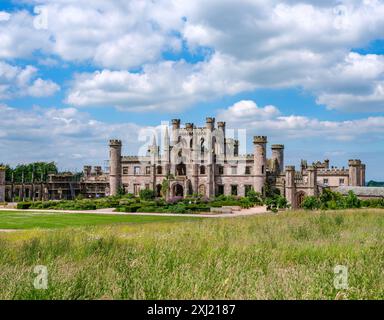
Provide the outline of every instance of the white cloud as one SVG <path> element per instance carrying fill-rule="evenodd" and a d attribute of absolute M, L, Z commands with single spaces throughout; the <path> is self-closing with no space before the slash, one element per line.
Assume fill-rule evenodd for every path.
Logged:
<path fill-rule="evenodd" d="M 45 97 L 53 95 L 55 93 L 60 89 L 59 85 L 50 80 L 44 80 L 40 78 L 35 79 L 38 71 L 35 67 L 29 65 L 25 67 L 14 66 L 4 62 L 0 61 L 0 99 L 7 99 L 20 96 Z"/>
<path fill-rule="evenodd" d="M 21 110 L 0 104 L 0 147 L 2 151 L 0 162 L 15 164 L 22 162 L 41 161 L 56 161 L 62 169 L 80 169 L 84 164 L 103 165 L 108 158 L 108 139 L 113 138 L 123 139 L 125 146 L 129 145 L 129 154 L 135 153 L 143 142 L 138 141 L 138 132 L 143 128 L 133 123 L 109 124 L 93 119 L 89 114 L 80 112 L 74 108 L 67 108 L 63 109 L 35 107 L 29 111 Z"/>
<path fill-rule="evenodd" d="M 50 80 L 44 80 L 40 78 L 37 78 L 33 83 L 27 90 L 28 95 L 35 97 L 44 97 L 51 96 L 61 88 L 54 82 Z"/>
<path fill-rule="evenodd" d="M 348 0 L 307 1 L 285 0 L 237 1 L 235 6 L 232 0 L 190 1 L 171 0 L 159 1 L 112 1 L 38 0 L 29 2 L 43 5 L 48 15 L 48 30 L 37 30 L 33 28 L 33 17 L 25 11 L 13 13 L 1 23 L 4 31 L 0 35 L 0 58 L 10 58 L 30 56 L 36 50 L 71 62 L 90 63 L 101 69 L 98 73 L 78 75 L 69 92 L 68 101 L 76 106 L 115 105 L 121 109 L 138 110 L 152 110 L 157 107 L 180 110 L 197 102 L 260 88 L 282 88 L 301 87 L 314 94 L 318 103 L 344 111 L 383 111 L 384 99 L 382 92 L 383 83 L 382 56 L 350 54 L 351 49 L 366 46 L 370 41 L 384 37 L 384 2 L 379 0 L 366 1 Z M 190 66 L 182 61 L 165 64 L 161 55 L 166 51 L 180 52 L 182 39 L 191 52 L 198 48 L 208 47 L 210 54 L 205 61 Z M 79 79 L 85 79 L 86 85 L 79 83 Z M 138 80 L 140 84 L 134 84 L 133 80 Z"/>
<path fill-rule="evenodd" d="M 370 136 L 375 140 L 384 138 L 384 117 L 370 117 L 361 119 L 341 121 L 325 121 L 298 115 L 281 115 L 278 109 L 273 106 L 268 106 L 261 108 L 251 101 L 240 101 L 225 109 L 218 112 L 217 118 L 228 122 L 228 127 L 247 129 L 248 132 L 254 134 L 267 135 L 284 140 L 289 139 L 311 139 L 315 137 L 325 140 L 351 141 L 355 139 Z"/>

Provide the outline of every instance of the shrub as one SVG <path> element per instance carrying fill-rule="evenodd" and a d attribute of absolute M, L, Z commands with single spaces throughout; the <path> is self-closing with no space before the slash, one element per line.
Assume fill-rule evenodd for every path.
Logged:
<path fill-rule="evenodd" d="M 266 198 L 265 203 L 267 206 L 267 210 L 269 210 L 273 212 L 278 212 L 279 209 L 283 209 L 288 208 L 288 202 L 284 196 L 279 195 L 272 198 Z"/>
<path fill-rule="evenodd" d="M 125 195 L 126 193 L 124 187 L 120 186 L 117 191 L 117 196 L 121 197 Z"/>
<path fill-rule="evenodd" d="M 312 210 L 319 209 L 321 206 L 321 202 L 317 197 L 313 196 L 309 196 L 305 197 L 302 204 L 302 208 L 303 208 L 306 210 Z"/>
<path fill-rule="evenodd" d="M 353 191 L 349 191 L 347 197 L 345 197 L 346 208 L 360 208 L 361 206 L 361 202 L 358 198 L 354 193 Z"/>
<path fill-rule="evenodd" d="M 141 200 L 151 200 L 155 198 L 155 192 L 153 190 L 147 189 L 142 189 L 144 190 L 140 190 L 139 196 Z"/>
<path fill-rule="evenodd" d="M 247 192 L 246 196 L 249 200 L 250 201 L 254 204 L 261 204 L 263 203 L 262 199 L 262 195 L 261 194 L 257 192 L 252 189 Z"/>
<path fill-rule="evenodd" d="M 152 213 L 159 212 L 159 208 L 154 206 L 149 206 L 147 207 L 142 207 L 138 208 L 136 212 L 147 213 L 145 212 L 149 213 Z"/>
<path fill-rule="evenodd" d="M 29 209 L 31 207 L 32 203 L 28 202 L 19 202 L 17 205 L 17 209 Z"/>

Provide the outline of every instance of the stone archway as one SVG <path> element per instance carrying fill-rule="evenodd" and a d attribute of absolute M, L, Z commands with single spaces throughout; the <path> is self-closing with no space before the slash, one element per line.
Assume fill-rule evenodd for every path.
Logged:
<path fill-rule="evenodd" d="M 163 185 L 159 184 L 157 185 L 156 186 L 156 197 L 161 197 L 162 195 L 162 186 Z"/>
<path fill-rule="evenodd" d="M 184 195 L 184 190 L 183 186 L 178 183 L 177 183 L 173 185 L 172 190 L 173 196 L 179 197 L 183 197 Z"/>
<path fill-rule="evenodd" d="M 306 197 L 306 193 L 302 191 L 300 191 L 296 193 L 296 207 L 301 208 L 305 197 Z"/>

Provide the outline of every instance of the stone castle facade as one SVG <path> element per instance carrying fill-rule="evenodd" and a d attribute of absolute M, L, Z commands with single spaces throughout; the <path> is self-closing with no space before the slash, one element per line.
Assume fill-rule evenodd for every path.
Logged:
<path fill-rule="evenodd" d="M 340 186 L 365 186 L 365 165 L 359 160 L 350 160 L 347 168 L 335 168 L 329 166 L 329 160 L 308 165 L 307 161 L 302 161 L 300 170 L 296 171 L 295 166 L 284 166 L 284 145 L 276 144 L 271 146 L 272 157 L 267 160 L 267 136 L 253 136 L 253 154 L 239 154 L 239 141 L 226 137 L 226 122 L 215 122 L 215 118 L 207 118 L 205 127 L 196 127 L 191 123 L 187 123 L 182 128 L 179 119 L 172 120 L 172 129 L 170 135 L 167 126 L 162 137 L 163 142 L 161 149 L 154 138 L 146 156 L 125 156 L 121 155 L 122 145 L 121 140 L 111 140 L 109 145 L 110 149 L 110 169 L 109 178 L 111 195 L 116 194 L 119 188 L 124 188 L 126 192 L 137 195 L 141 189 L 152 189 L 160 196 L 163 179 L 169 179 L 171 197 L 198 194 L 209 198 L 219 195 L 228 195 L 245 196 L 248 190 L 252 189 L 264 195 L 268 188 L 278 189 L 281 195 L 285 196 L 293 207 L 298 207 L 306 195 L 318 195 L 322 188 L 328 187 L 334 189 Z"/>
<path fill-rule="evenodd" d="M 238 140 L 226 137 L 226 122 L 215 122 L 215 118 L 207 118 L 204 127 L 197 127 L 188 122 L 182 127 L 179 119 L 172 120 L 170 133 L 166 125 L 159 144 L 154 137 L 146 155 L 140 156 L 122 156 L 122 142 L 118 140 L 109 140 L 109 171 L 105 172 L 99 167 L 84 166 L 83 176 L 76 180 L 72 174 L 50 175 L 48 181 L 35 181 L 16 183 L 5 181 L 4 170 L 0 169 L 0 202 L 14 200 L 16 195 L 18 199 L 46 200 L 51 199 L 71 199 L 81 194 L 87 197 L 98 197 L 114 195 L 122 188 L 128 193 L 138 195 L 141 189 L 153 189 L 157 196 L 161 196 L 163 180 L 168 179 L 170 188 L 169 195 L 182 197 L 197 194 L 210 198 L 219 195 L 228 195 L 245 196 L 252 189 L 262 194 L 273 188 L 278 190 L 291 204 L 293 208 L 298 207 L 306 195 L 318 195 L 322 188 L 336 189 L 341 186 L 365 186 L 365 165 L 359 160 L 349 160 L 347 168 L 329 167 L 329 160 L 308 165 L 307 161 L 302 161 L 299 171 L 292 165 L 284 166 L 284 145 L 276 144 L 271 146 L 272 155 L 270 159 L 267 158 L 267 136 L 253 136 L 253 154 L 239 154 L 240 146 Z"/>

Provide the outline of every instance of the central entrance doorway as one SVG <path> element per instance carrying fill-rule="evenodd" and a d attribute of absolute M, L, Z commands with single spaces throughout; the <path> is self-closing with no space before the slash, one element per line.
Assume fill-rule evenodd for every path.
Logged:
<path fill-rule="evenodd" d="M 173 192 L 174 196 L 181 197 L 185 196 L 184 195 L 184 191 L 183 187 L 179 184 L 175 184 L 173 187 Z"/>

